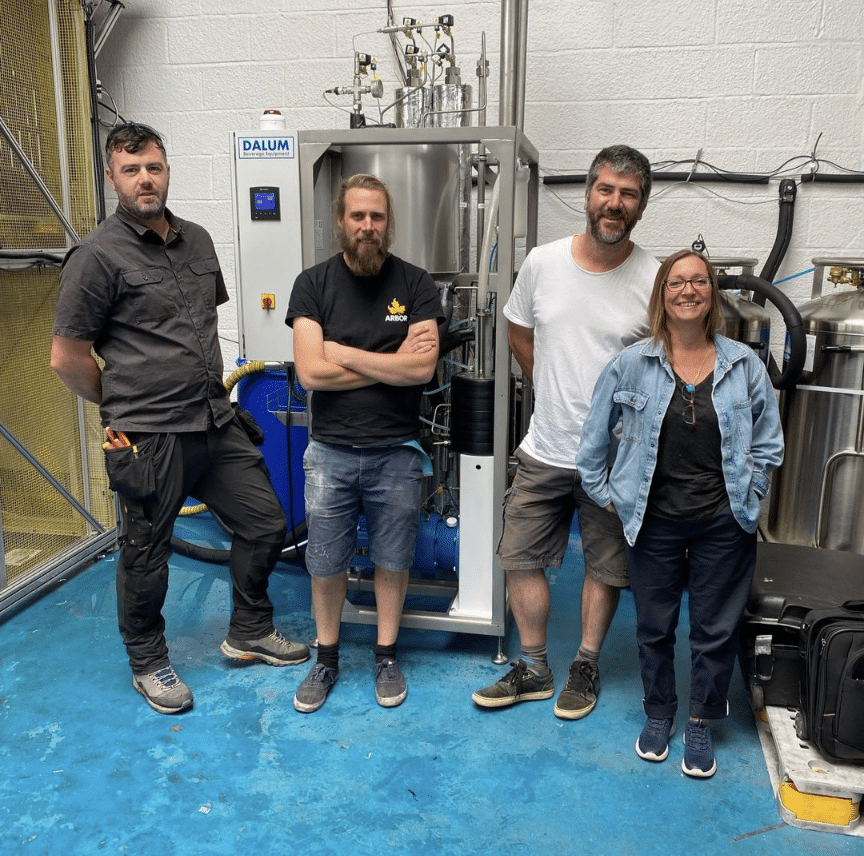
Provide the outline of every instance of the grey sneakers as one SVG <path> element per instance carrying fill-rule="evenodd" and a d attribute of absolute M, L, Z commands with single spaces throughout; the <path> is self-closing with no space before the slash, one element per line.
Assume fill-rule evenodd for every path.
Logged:
<path fill-rule="evenodd" d="M 187 685 L 181 681 L 170 664 L 149 674 L 133 675 L 133 687 L 142 694 L 150 707 L 163 714 L 173 714 L 182 712 L 191 708 L 193 704 L 193 696 Z"/>
<path fill-rule="evenodd" d="M 321 663 L 317 663 L 300 685 L 294 697 L 294 706 L 297 711 L 305 713 L 310 713 L 319 709 L 324 703 L 330 690 L 338 678 L 338 670 L 326 666 Z"/>
<path fill-rule="evenodd" d="M 294 699 L 294 706 L 297 711 L 304 713 L 310 713 L 317 710 L 323 705 L 339 674 L 338 670 L 327 666 L 319 662 L 312 669 L 297 689 Z M 407 687 L 405 679 L 396 661 L 387 657 L 375 665 L 376 700 L 383 707 L 396 707 L 403 702 L 407 694 Z"/>
<path fill-rule="evenodd" d="M 279 666 L 291 665 L 303 662 L 309 658 L 309 650 L 305 645 L 285 640 L 275 628 L 268 636 L 253 640 L 238 640 L 229 636 L 221 643 L 220 650 L 228 657 L 239 660 L 259 660 L 270 665 Z M 170 664 L 147 674 L 133 674 L 133 686 L 145 699 L 150 707 L 163 714 L 181 713 L 193 707 L 193 696 L 187 685 L 182 682 Z"/>
<path fill-rule="evenodd" d="M 238 660 L 259 660 L 274 666 L 295 665 L 308 660 L 310 655 L 308 647 L 304 644 L 288 641 L 275 628 L 268 636 L 252 640 L 238 640 L 228 636 L 221 644 L 220 649 L 227 657 Z"/>
<path fill-rule="evenodd" d="M 396 707 L 403 702 L 407 694 L 407 687 L 405 679 L 396 661 L 389 657 L 376 664 L 375 676 L 376 680 L 376 697 L 378 704 L 384 707 Z"/>

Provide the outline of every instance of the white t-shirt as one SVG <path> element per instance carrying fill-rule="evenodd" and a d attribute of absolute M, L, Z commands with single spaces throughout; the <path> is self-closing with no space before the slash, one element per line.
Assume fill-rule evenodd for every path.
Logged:
<path fill-rule="evenodd" d="M 648 335 L 647 306 L 659 262 L 636 244 L 627 260 L 612 271 L 596 273 L 586 271 L 576 264 L 571 253 L 571 236 L 533 249 L 523 263 L 504 311 L 505 316 L 515 324 L 534 330 L 534 408 L 529 428 L 520 448 L 536 459 L 551 465 L 574 470 L 583 424 L 588 412 L 594 387 L 601 370 L 622 348 Z"/>

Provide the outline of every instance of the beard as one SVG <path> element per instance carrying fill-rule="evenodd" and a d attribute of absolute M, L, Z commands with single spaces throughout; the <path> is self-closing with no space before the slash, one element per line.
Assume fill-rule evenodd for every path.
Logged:
<path fill-rule="evenodd" d="M 147 221 L 160 218 L 163 214 L 166 206 L 167 194 L 161 196 L 157 194 L 153 202 L 145 203 L 138 202 L 138 197 L 123 193 L 118 193 L 118 201 L 125 210 L 137 218 Z"/>
<path fill-rule="evenodd" d="M 358 277 L 372 277 L 378 275 L 389 253 L 390 238 L 387 233 L 380 239 L 372 232 L 364 233 L 359 237 L 353 237 L 348 235 L 344 228 L 338 229 L 340 246 L 349 269 Z"/>
<path fill-rule="evenodd" d="M 598 213 L 586 211 L 589 231 L 592 237 L 600 243 L 608 245 L 614 245 L 628 238 L 637 221 L 636 217 L 628 217 L 625 212 L 612 210 Z M 600 219 L 605 215 L 610 215 L 622 218 L 616 222 L 620 225 L 612 231 L 604 231 Z"/>

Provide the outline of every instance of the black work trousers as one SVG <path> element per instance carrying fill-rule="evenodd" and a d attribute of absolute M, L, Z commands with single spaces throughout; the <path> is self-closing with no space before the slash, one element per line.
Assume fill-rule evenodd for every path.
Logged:
<path fill-rule="evenodd" d="M 237 639 L 253 639 L 268 635 L 272 628 L 273 608 L 267 593 L 269 576 L 284 546 L 287 526 L 283 509 L 273 490 L 263 457 L 234 418 L 226 425 L 204 431 L 184 433 L 135 433 L 128 435 L 136 448 L 136 464 L 152 465 L 152 473 L 142 480 L 149 483 L 147 490 L 117 486 L 125 512 L 124 540 L 118 565 L 117 584 L 119 626 L 134 674 L 150 673 L 170 663 L 162 611 L 168 587 L 170 544 L 176 516 L 189 495 L 207 504 L 234 533 L 230 556 L 233 607 L 228 634 Z M 148 493 L 152 486 L 152 494 L 136 497 L 130 494 Z"/>

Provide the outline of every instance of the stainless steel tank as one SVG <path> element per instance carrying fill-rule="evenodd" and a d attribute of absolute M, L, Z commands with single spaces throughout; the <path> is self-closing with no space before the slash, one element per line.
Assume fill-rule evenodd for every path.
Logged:
<path fill-rule="evenodd" d="M 770 316 L 766 309 L 739 294 L 731 294 L 727 291 L 720 291 L 723 321 L 719 331 L 727 337 L 749 345 L 763 361 L 767 361 L 770 344 Z"/>
<path fill-rule="evenodd" d="M 812 300 L 799 307 L 807 339 L 808 351 L 804 371 L 796 387 L 781 393 L 780 403 L 786 446 L 784 465 L 774 474 L 768 514 L 768 530 L 771 540 L 864 554 L 864 516 L 861 512 L 861 501 L 864 496 L 864 291 L 862 285 L 864 258 L 815 258 Z M 828 268 L 828 280 L 843 288 L 822 296 L 822 282 Z"/>
<path fill-rule="evenodd" d="M 751 301 L 749 292 L 739 293 L 721 290 L 720 295 L 723 320 L 719 330 L 724 336 L 749 345 L 763 361 L 767 362 L 770 345 L 770 315 L 765 308 Z M 758 259 L 753 258 L 715 258 L 711 260 L 719 276 L 743 274 L 751 276 Z"/>
<path fill-rule="evenodd" d="M 393 252 L 435 275 L 456 274 L 467 270 L 470 232 L 469 208 L 470 190 L 470 170 L 467 147 L 459 144 L 405 144 L 401 145 L 367 145 L 345 146 L 342 152 L 342 176 L 349 176 L 358 173 L 372 173 L 386 183 L 393 198 L 396 225 Z"/>

